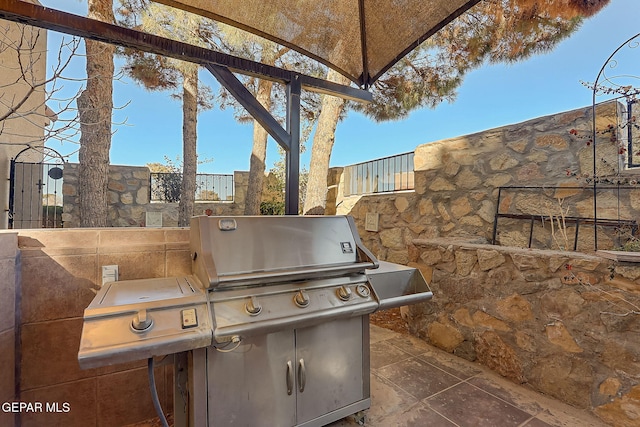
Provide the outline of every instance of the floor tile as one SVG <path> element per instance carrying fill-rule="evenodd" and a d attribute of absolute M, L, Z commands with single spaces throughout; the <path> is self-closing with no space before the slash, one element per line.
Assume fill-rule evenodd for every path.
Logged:
<path fill-rule="evenodd" d="M 371 369 L 378 369 L 383 367 L 411 357 L 411 355 L 390 344 L 386 341 L 379 341 L 381 342 L 374 343 L 370 345 L 370 363 Z"/>
<path fill-rule="evenodd" d="M 425 404 L 462 427 L 492 426 L 509 427 L 516 427 L 533 417 L 529 414 L 467 383 L 461 383 L 453 387 L 425 400 Z"/>
<path fill-rule="evenodd" d="M 556 427 L 610 427 L 599 419 L 585 411 L 575 408 L 552 399 L 541 396 L 542 406 L 544 406 L 544 411 L 537 415 L 536 419 L 544 422 L 551 426 Z"/>
<path fill-rule="evenodd" d="M 462 380 L 465 380 L 474 376 L 482 372 L 481 368 L 471 362 L 460 358 L 452 354 L 433 347 L 430 348 L 416 357 L 429 363 L 437 367 Z"/>
<path fill-rule="evenodd" d="M 540 419 L 535 418 L 533 419 L 532 419 L 522 426 L 523 427 L 553 427 L 553 426 L 545 422 L 540 420 Z"/>
<path fill-rule="evenodd" d="M 367 419 L 372 421 L 384 419 L 390 415 L 396 414 L 404 411 L 420 401 L 387 379 L 374 374 L 371 374 L 371 399 L 372 403 L 371 407 L 367 412 Z"/>
<path fill-rule="evenodd" d="M 370 325 L 370 343 L 372 344 L 377 342 L 386 340 L 397 337 L 400 335 L 388 329 L 385 329 L 374 325 Z"/>
<path fill-rule="evenodd" d="M 417 358 L 411 358 L 384 367 L 378 370 L 379 375 L 391 381 L 413 396 L 418 399 L 424 399 L 442 391 L 458 383 L 459 379 Z"/>
<path fill-rule="evenodd" d="M 367 420 L 366 426 L 395 427 L 456 427 L 457 425 L 423 404 L 419 402 L 402 412 L 391 414 L 378 420 Z"/>
<path fill-rule="evenodd" d="M 387 340 L 387 342 L 414 356 L 430 351 L 433 348 L 423 340 L 413 336 L 409 336 L 395 335 L 394 337 Z"/>
<path fill-rule="evenodd" d="M 524 387 L 511 383 L 507 379 L 497 378 L 474 377 L 467 382 L 505 401 L 530 414 L 536 415 L 544 410 L 535 400 L 539 395 L 531 390 L 526 390 Z"/>

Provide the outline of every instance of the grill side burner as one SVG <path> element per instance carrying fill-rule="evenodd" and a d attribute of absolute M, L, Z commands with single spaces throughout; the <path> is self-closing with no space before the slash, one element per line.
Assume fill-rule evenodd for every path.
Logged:
<path fill-rule="evenodd" d="M 85 311 L 82 335 L 78 356 L 80 366 L 84 369 L 146 359 L 150 357 L 175 353 L 208 346 L 212 343 L 210 315 L 206 294 L 195 276 L 147 279 L 113 282 L 105 284 Z M 184 322 L 184 316 L 193 314 L 198 320 L 197 325 L 191 326 Z M 141 315 L 146 319 L 147 325 L 138 325 L 139 330 L 134 327 L 134 323 L 140 323 Z"/>
<path fill-rule="evenodd" d="M 86 310 L 79 356 L 81 367 L 94 367 L 169 354 L 175 354 L 174 418 L 176 426 L 278 425 L 287 426 L 321 426 L 370 407 L 369 314 L 377 310 L 426 301 L 433 296 L 418 269 L 379 261 L 363 246 L 352 218 L 343 216 L 321 217 L 193 217 L 191 224 L 192 276 L 116 282 L 105 286 Z"/>

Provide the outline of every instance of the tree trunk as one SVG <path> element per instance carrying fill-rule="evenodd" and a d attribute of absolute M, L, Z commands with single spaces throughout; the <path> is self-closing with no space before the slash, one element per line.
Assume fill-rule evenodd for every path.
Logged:
<path fill-rule="evenodd" d="M 183 72 L 183 95 L 182 99 L 183 109 L 183 168 L 179 208 L 178 225 L 183 227 L 190 226 L 190 220 L 194 213 L 195 196 L 196 188 L 197 158 L 197 124 L 198 106 L 197 102 L 198 84 L 198 66 L 190 63 Z"/>
<path fill-rule="evenodd" d="M 322 103 L 317 125 L 312 144 L 310 166 L 303 210 L 304 215 L 324 215 L 326 206 L 327 182 L 330 158 L 335 138 L 335 131 L 342 112 L 345 106 L 345 100 L 334 96 L 323 95 Z M 349 80 L 330 69 L 327 76 L 328 80 L 345 85 L 349 85 Z"/>
<path fill-rule="evenodd" d="M 265 171 L 267 140 L 268 135 L 266 131 L 258 122 L 254 120 L 253 141 L 253 145 L 250 163 L 250 169 L 248 181 L 248 187 L 245 202 L 245 215 L 260 215 L 260 209 Z M 258 86 L 257 100 L 269 111 L 271 107 L 271 91 L 273 85 L 271 81 L 264 80 L 260 80 Z"/>
<path fill-rule="evenodd" d="M 87 86 L 77 100 L 81 131 L 79 157 L 79 210 L 81 227 L 107 227 L 108 210 L 107 205 L 107 194 L 113 101 L 112 96 L 112 84 L 114 73 L 113 59 L 115 46 L 94 41 L 86 40 L 86 60 Z M 87 17 L 110 23 L 114 22 L 113 5 L 111 0 L 90 0 Z"/>

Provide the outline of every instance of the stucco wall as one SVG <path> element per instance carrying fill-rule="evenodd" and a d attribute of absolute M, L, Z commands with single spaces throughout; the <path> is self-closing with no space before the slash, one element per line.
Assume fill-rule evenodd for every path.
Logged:
<path fill-rule="evenodd" d="M 0 80 L 3 86 L 0 96 L 0 116 L 8 112 L 7 104 L 23 99 L 31 88 L 28 82 L 40 83 L 46 78 L 46 64 L 47 36 L 46 31 L 8 21 L 0 20 L 0 28 L 3 42 L 16 42 L 23 39 L 25 48 L 20 54 L 25 72 L 20 71 L 17 50 L 9 48 L 0 49 L 0 63 L 3 64 Z M 43 88 L 38 88 L 19 109 L 19 114 L 0 122 L 0 199 L 2 204 L 0 214 L 0 229 L 8 228 L 9 172 L 10 160 L 14 157 L 29 144 L 36 146 L 43 145 L 44 127 L 50 122 L 45 113 L 45 96 Z M 28 47 L 35 45 L 35 55 Z M 23 73 L 27 82 L 21 80 Z M 7 82 L 18 82 L 12 84 Z M 34 3 L 38 1 L 29 1 Z"/>

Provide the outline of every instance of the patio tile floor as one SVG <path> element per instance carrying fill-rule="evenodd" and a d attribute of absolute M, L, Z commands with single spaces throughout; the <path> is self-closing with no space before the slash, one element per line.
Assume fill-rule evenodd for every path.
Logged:
<path fill-rule="evenodd" d="M 485 368 L 435 348 L 416 338 L 371 325 L 371 408 L 366 411 L 366 427 L 411 427 L 415 426 L 444 427 L 525 427 L 601 427 L 606 425 L 586 412 L 567 405 L 522 386 L 518 386 Z M 331 427 L 349 427 L 358 425 L 352 417 L 331 424 Z"/>
<path fill-rule="evenodd" d="M 562 403 L 554 399 L 508 381 L 492 371 L 431 346 L 420 339 L 371 325 L 371 407 L 365 413 L 365 426 L 370 427 L 608 427 L 587 412 Z M 354 427 L 359 425 L 352 416 L 330 424 L 330 427 Z M 136 424 L 135 427 L 159 427 L 158 419 Z"/>

